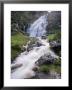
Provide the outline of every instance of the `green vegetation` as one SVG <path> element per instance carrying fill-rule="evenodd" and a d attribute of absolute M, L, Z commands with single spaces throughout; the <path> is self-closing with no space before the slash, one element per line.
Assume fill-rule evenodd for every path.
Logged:
<path fill-rule="evenodd" d="M 47 73 L 51 70 L 50 69 L 48 65 L 42 65 L 41 67 L 40 65 L 39 71 L 46 73 Z"/>
<path fill-rule="evenodd" d="M 61 39 L 61 31 L 57 31 L 57 32 L 53 34 L 49 34 L 48 36 L 48 40 L 51 41 L 60 41 Z"/>
<path fill-rule="evenodd" d="M 57 67 L 57 65 L 61 66 L 61 59 L 59 58 L 54 61 L 54 65 L 56 65 Z"/>
<path fill-rule="evenodd" d="M 11 37 L 11 44 L 12 46 L 19 45 L 19 46 L 26 45 L 26 44 L 29 40 L 29 37 L 25 35 L 21 34 L 23 33 L 17 32 L 16 34 Z"/>
<path fill-rule="evenodd" d="M 22 51 L 21 49 L 23 45 L 26 45 L 29 40 L 31 41 L 30 44 L 31 45 L 35 43 L 37 39 L 35 38 L 31 38 L 27 36 L 27 35 L 22 33 L 18 31 L 16 31 L 11 37 L 11 58 L 12 62 Z"/>
<path fill-rule="evenodd" d="M 48 72 L 52 71 L 56 72 L 60 74 L 61 72 L 61 61 L 62 60 L 59 59 L 55 60 L 54 64 L 50 64 L 46 65 L 48 64 L 44 65 L 41 65 L 39 69 L 40 72 L 48 73 Z"/>
<path fill-rule="evenodd" d="M 25 35 L 24 35 L 20 32 L 16 32 L 15 34 L 11 36 L 11 59 L 14 60 L 17 55 L 21 53 L 21 49 L 22 45 L 27 45 L 25 44 L 29 41 L 29 37 Z"/>
<path fill-rule="evenodd" d="M 35 43 L 37 40 L 38 39 L 34 37 L 30 37 L 31 44 L 35 44 Z"/>
<path fill-rule="evenodd" d="M 44 65 L 40 66 L 39 72 L 40 71 L 46 73 L 51 72 L 49 71 L 53 71 L 56 72 L 60 74 L 61 72 L 61 67 L 57 65 L 57 66 L 53 64 L 49 65 Z"/>

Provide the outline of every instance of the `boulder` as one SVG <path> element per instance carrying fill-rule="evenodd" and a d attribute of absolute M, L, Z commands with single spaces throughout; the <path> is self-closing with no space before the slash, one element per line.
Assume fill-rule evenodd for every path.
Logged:
<path fill-rule="evenodd" d="M 49 54 L 47 55 L 45 55 L 39 58 L 39 60 L 34 63 L 37 65 L 47 64 L 54 63 L 55 58 L 53 57 Z"/>
<path fill-rule="evenodd" d="M 50 42 L 50 45 L 52 48 L 57 47 L 61 47 L 61 43 L 59 42 L 54 41 Z"/>
<path fill-rule="evenodd" d="M 31 70 L 36 71 L 40 70 L 39 69 L 39 68 L 40 67 L 36 66 Z"/>
<path fill-rule="evenodd" d="M 61 45 L 60 41 L 53 41 L 51 42 L 50 43 L 50 48 L 59 56 L 61 56 Z"/>
<path fill-rule="evenodd" d="M 44 35 L 40 38 L 45 39 L 47 38 L 46 35 Z"/>
<path fill-rule="evenodd" d="M 23 52 L 26 51 L 26 46 L 23 45 L 21 48 L 21 52 L 22 50 Z"/>
<path fill-rule="evenodd" d="M 13 64 L 11 65 L 11 69 L 15 69 L 22 66 L 22 63 L 18 64 Z"/>
<path fill-rule="evenodd" d="M 37 47 L 39 47 L 43 45 L 41 42 L 37 41 L 36 44 Z"/>
<path fill-rule="evenodd" d="M 61 79 L 61 75 L 55 72 L 52 72 L 52 71 L 48 73 L 38 72 L 36 72 L 34 77 L 30 78 L 33 79 Z"/>

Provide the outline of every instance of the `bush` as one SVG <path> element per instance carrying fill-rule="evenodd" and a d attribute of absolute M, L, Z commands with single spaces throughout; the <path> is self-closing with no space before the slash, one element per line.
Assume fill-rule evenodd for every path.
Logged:
<path fill-rule="evenodd" d="M 61 42 L 61 32 L 59 31 L 53 34 L 49 34 L 48 36 L 48 40 L 51 41 L 57 41 Z"/>
<path fill-rule="evenodd" d="M 40 65 L 39 71 L 46 73 L 48 73 L 50 69 L 49 68 L 47 65 L 42 65 L 41 67 Z"/>
<path fill-rule="evenodd" d="M 61 58 L 57 59 L 54 61 L 54 65 L 61 65 L 61 59 L 59 59 Z"/>
<path fill-rule="evenodd" d="M 50 64 L 46 65 L 48 64 L 44 65 L 46 64 L 40 66 L 39 70 L 40 72 L 49 73 L 51 71 L 52 71 L 56 72 L 60 74 L 61 72 L 61 64 L 60 60 L 57 60 L 53 63 L 55 64 Z"/>
<path fill-rule="evenodd" d="M 20 51 L 22 49 L 18 46 L 20 45 L 15 45 L 11 47 L 11 48 L 15 50 Z"/>
<path fill-rule="evenodd" d="M 11 60 L 13 61 L 21 52 L 21 48 L 24 44 L 25 46 L 29 40 L 29 37 L 25 35 L 24 35 L 20 32 L 16 32 L 15 34 L 11 36 Z"/>

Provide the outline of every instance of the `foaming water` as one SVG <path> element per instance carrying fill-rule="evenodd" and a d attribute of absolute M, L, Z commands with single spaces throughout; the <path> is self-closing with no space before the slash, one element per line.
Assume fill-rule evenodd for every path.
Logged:
<path fill-rule="evenodd" d="M 45 33 L 46 35 L 46 27 L 48 24 L 48 17 L 47 16 L 49 15 L 44 15 L 42 16 L 33 23 L 30 27 L 31 28 L 27 28 L 29 29 L 27 30 L 30 35 L 30 37 L 40 37 L 44 35 Z"/>
<path fill-rule="evenodd" d="M 18 58 L 17 56 L 15 63 L 14 61 L 14 65 L 21 64 L 22 64 L 22 66 L 16 69 L 15 70 L 11 75 L 11 78 L 16 79 L 30 78 L 31 77 L 35 75 L 35 73 L 32 69 L 35 67 L 35 63 L 39 58 L 45 54 L 49 53 L 53 55 L 55 57 L 57 56 L 51 51 L 49 47 L 50 47 L 46 40 L 43 40 L 39 39 L 43 45 L 44 46 L 37 47 L 39 48 L 35 47 L 32 49 L 34 50 L 32 50 L 28 53 L 26 54 L 25 52 L 21 53 L 21 56 L 20 54 Z"/>
<path fill-rule="evenodd" d="M 16 58 L 15 62 L 11 64 L 11 67 L 16 67 L 18 68 L 14 69 L 12 73 L 11 74 L 11 78 L 13 79 L 17 79 L 30 78 L 35 75 L 35 71 L 34 73 L 33 68 L 36 66 L 35 63 L 40 57 L 46 54 L 50 53 L 54 58 L 57 57 L 50 49 L 50 46 L 47 40 L 39 38 L 41 37 L 41 36 L 45 34 L 46 30 L 46 27 L 48 23 L 47 20 L 47 15 L 43 15 L 45 16 L 42 16 L 32 24 L 30 28 L 29 27 L 28 31 L 30 35 L 30 37 L 34 37 L 38 38 L 39 42 L 43 45 L 39 47 L 33 47 L 33 49 L 32 50 L 28 52 L 26 51 L 22 53 Z"/>

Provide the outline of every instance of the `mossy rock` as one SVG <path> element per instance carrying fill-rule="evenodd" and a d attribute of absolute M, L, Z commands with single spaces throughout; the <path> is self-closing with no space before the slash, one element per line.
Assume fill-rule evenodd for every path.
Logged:
<path fill-rule="evenodd" d="M 48 73 L 50 70 L 48 66 L 44 65 L 42 65 L 41 67 L 40 65 L 39 71 L 41 72 Z"/>
<path fill-rule="evenodd" d="M 54 65 L 61 65 L 61 59 L 59 58 L 54 61 Z"/>

